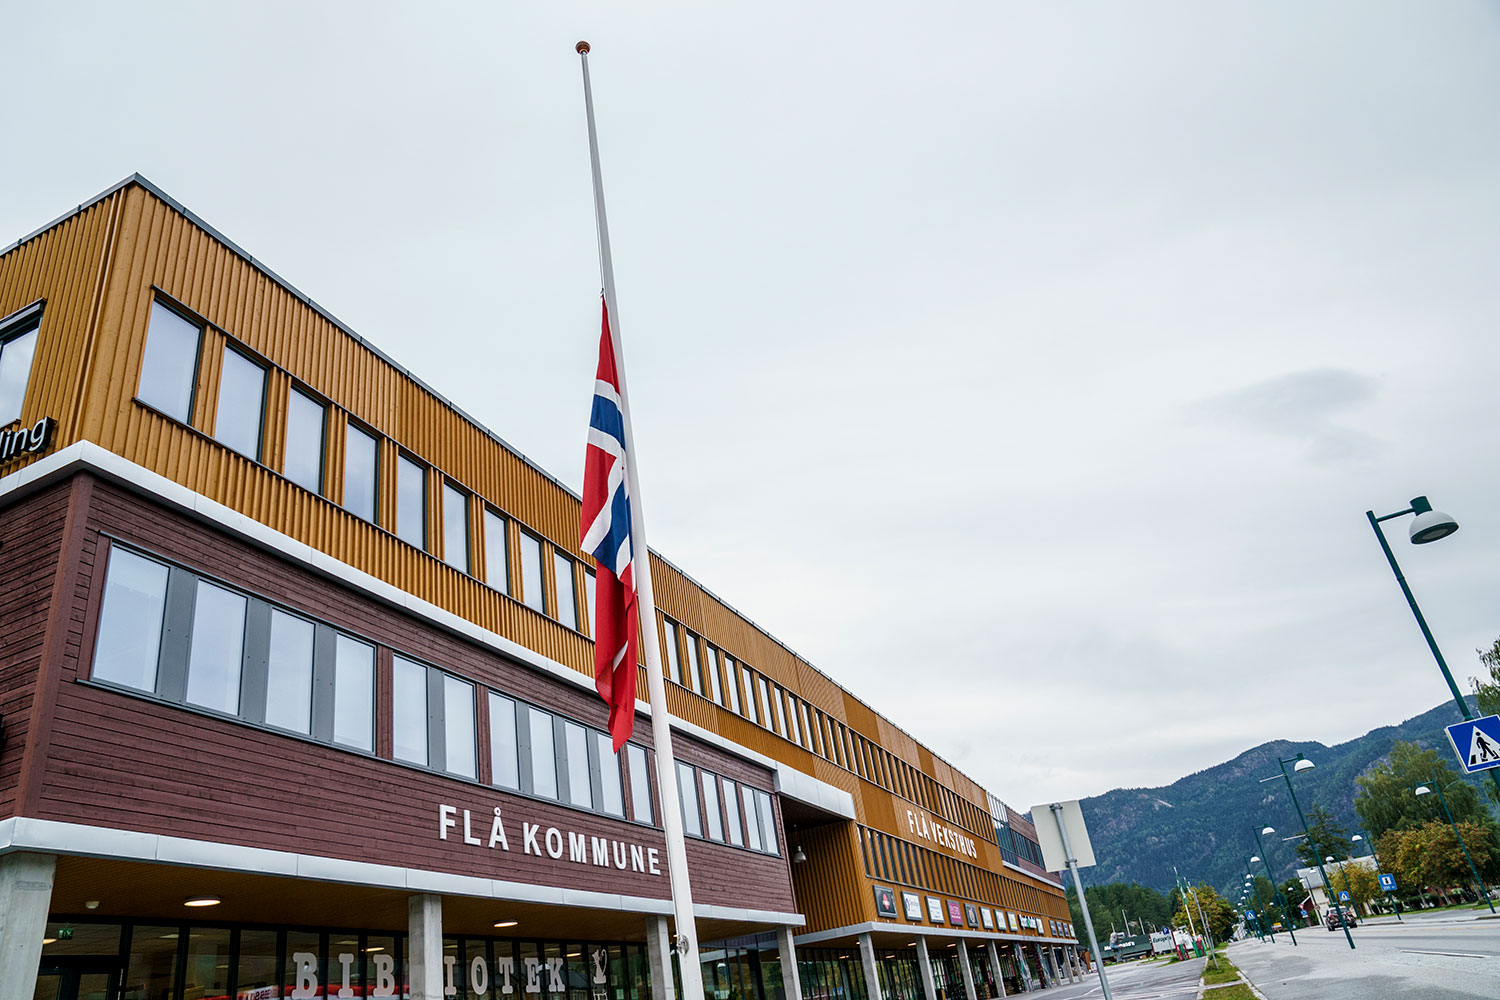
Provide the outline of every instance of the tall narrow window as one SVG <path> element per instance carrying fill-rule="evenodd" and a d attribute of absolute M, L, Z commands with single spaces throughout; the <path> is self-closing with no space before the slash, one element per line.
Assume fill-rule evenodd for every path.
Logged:
<path fill-rule="evenodd" d="M 374 647 L 344 635 L 337 635 L 335 647 L 334 706 L 332 737 L 334 742 L 369 752 L 373 750 Z"/>
<path fill-rule="evenodd" d="M 595 632 L 595 620 L 594 613 L 597 582 L 595 570 L 584 568 L 584 574 L 585 578 L 583 616 L 584 615 L 583 630 L 592 636 Z"/>
<path fill-rule="evenodd" d="M 719 807 L 718 790 L 718 778 L 714 775 L 702 770 L 699 775 L 701 780 L 704 810 L 707 826 L 708 837 L 713 840 L 722 842 L 724 838 L 723 826 Z"/>
<path fill-rule="evenodd" d="M 687 659 L 687 670 L 689 682 L 692 690 L 696 693 L 703 694 L 703 685 L 698 654 L 699 638 L 691 632 L 684 631 L 684 636 Z"/>
<path fill-rule="evenodd" d="M 425 526 L 426 516 L 425 503 L 426 497 L 425 468 L 414 461 L 404 456 L 397 456 L 397 492 L 396 535 L 404 541 L 419 548 L 426 548 L 426 535 Z"/>
<path fill-rule="evenodd" d="M 94 654 L 93 679 L 122 685 L 146 692 L 155 691 L 169 571 L 167 567 L 115 546 L 110 551 L 103 603 Z"/>
<path fill-rule="evenodd" d="M 663 634 L 667 654 L 668 678 L 679 685 L 683 684 L 683 677 L 679 657 L 677 635 L 677 625 L 667 618 Z"/>
<path fill-rule="evenodd" d="M 741 714 L 741 706 L 738 681 L 738 676 L 735 661 L 725 653 L 724 659 L 726 688 L 728 695 L 728 707 L 736 714 Z"/>
<path fill-rule="evenodd" d="M 507 520 L 486 506 L 483 516 L 486 574 L 486 582 L 492 587 L 504 593 L 511 593 L 509 576 Z"/>
<path fill-rule="evenodd" d="M 184 423 L 190 421 L 201 335 L 201 328 L 159 302 L 153 302 L 150 317 L 137 395 L 141 400 L 170 417 Z"/>
<path fill-rule="evenodd" d="M 729 842 L 735 846 L 744 846 L 744 839 L 741 826 L 738 797 L 735 783 L 727 778 L 722 779 L 724 804 L 728 827 Z"/>
<path fill-rule="evenodd" d="M 574 564 L 571 559 L 554 550 L 554 573 L 557 593 L 556 614 L 557 620 L 571 629 L 578 630 L 577 607 L 575 588 Z"/>
<path fill-rule="evenodd" d="M 706 661 L 705 666 L 708 677 L 708 694 L 716 704 L 722 704 L 718 650 L 713 646 L 709 644 L 706 648 Z"/>
<path fill-rule="evenodd" d="M 474 686 L 458 678 L 443 674 L 443 687 L 445 768 L 449 773 L 472 779 L 477 777 L 476 764 L 477 755 Z"/>
<path fill-rule="evenodd" d="M 199 579 L 196 587 L 185 699 L 189 703 L 231 714 L 238 713 L 247 601 L 245 597 Z"/>
<path fill-rule="evenodd" d="M 650 777 L 647 753 L 643 748 L 633 743 L 626 743 L 626 748 L 631 790 L 632 819 L 646 823 L 654 823 L 650 785 Z"/>
<path fill-rule="evenodd" d="M 305 734 L 311 733 L 312 682 L 315 626 L 310 622 L 274 609 L 270 613 L 270 629 L 265 716 L 266 724 Z"/>
<path fill-rule="evenodd" d="M 590 769 L 588 755 L 587 735 L 584 727 L 569 721 L 563 723 L 569 785 L 569 800 L 572 804 L 586 808 L 592 808 L 593 802 L 590 779 Z"/>
<path fill-rule="evenodd" d="M 758 852 L 764 849 L 755 801 L 755 792 L 751 787 L 741 785 L 741 790 L 744 809 L 745 825 L 750 847 Z"/>
<path fill-rule="evenodd" d="M 323 405 L 294 387 L 288 394 L 288 405 L 284 475 L 293 482 L 312 492 L 321 493 L 322 483 L 326 410 Z"/>
<path fill-rule="evenodd" d="M 545 614 L 546 610 L 544 595 L 542 544 L 540 539 L 522 530 L 520 537 L 523 601 L 528 607 Z"/>
<path fill-rule="evenodd" d="M 343 506 L 353 514 L 371 522 L 376 521 L 378 488 L 378 442 L 376 438 L 350 422 L 346 429 L 344 496 Z"/>
<path fill-rule="evenodd" d="M 760 791 L 756 791 L 755 795 L 762 833 L 763 849 L 767 852 L 773 854 L 779 854 L 779 839 L 775 824 L 774 811 L 770 794 Z"/>
<path fill-rule="evenodd" d="M 445 481 L 443 487 L 443 524 L 444 547 L 443 558 L 445 562 L 464 573 L 469 571 L 468 496 Z"/>
<path fill-rule="evenodd" d="M 764 720 L 763 725 L 768 729 L 773 729 L 773 716 L 774 710 L 770 693 L 766 680 L 762 675 L 757 675 L 756 679 L 764 714 Z"/>
<path fill-rule="evenodd" d="M 599 764 L 601 795 L 600 807 L 606 814 L 624 817 L 624 807 L 621 775 L 618 756 L 614 753 L 610 735 L 593 730 L 592 735 Z"/>
<path fill-rule="evenodd" d="M 535 795 L 556 799 L 558 794 L 554 733 L 552 715 L 535 708 L 528 708 L 532 791 Z"/>
<path fill-rule="evenodd" d="M 224 351 L 214 437 L 222 444 L 254 460 L 260 459 L 266 373 L 264 368 L 233 349 L 225 347 Z"/>
<path fill-rule="evenodd" d="M 489 692 L 489 708 L 492 784 L 506 788 L 519 789 L 519 765 L 516 723 L 516 703 L 508 698 Z"/>
<path fill-rule="evenodd" d="M 787 691 L 786 695 L 787 705 L 787 721 L 789 726 L 790 738 L 794 743 L 801 744 L 801 736 L 797 713 L 797 699 Z"/>
<path fill-rule="evenodd" d="M 0 325 L 0 426 L 6 425 L 20 418 L 34 358 L 40 315 L 39 309 L 26 309 L 14 322 Z"/>
<path fill-rule="evenodd" d="M 694 772 L 691 766 L 678 761 L 676 767 L 679 798 L 682 811 L 685 833 L 700 838 L 703 832 Z"/>
<path fill-rule="evenodd" d="M 743 692 L 746 715 L 753 723 L 760 724 L 760 715 L 757 707 L 755 691 L 751 672 L 749 668 L 741 665 L 741 675 L 743 682 Z"/>
<path fill-rule="evenodd" d="M 394 660 L 393 721 L 393 751 L 396 759 L 426 766 L 428 762 L 428 720 L 427 667 L 398 656 Z"/>

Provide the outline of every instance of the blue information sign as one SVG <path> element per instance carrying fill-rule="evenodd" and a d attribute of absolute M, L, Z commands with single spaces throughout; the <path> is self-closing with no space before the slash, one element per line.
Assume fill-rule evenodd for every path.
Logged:
<path fill-rule="evenodd" d="M 1466 773 L 1472 773 L 1500 766 L 1500 715 L 1492 715 L 1481 719 L 1469 720 L 1446 727 L 1447 734 Z"/>
<path fill-rule="evenodd" d="M 1350 893 L 1345 890 L 1340 890 L 1338 894 L 1340 902 L 1348 902 L 1350 899 Z"/>
<path fill-rule="evenodd" d="M 1382 890 L 1386 892 L 1392 892 L 1396 890 L 1396 880 L 1393 874 L 1379 874 L 1379 880 Z"/>

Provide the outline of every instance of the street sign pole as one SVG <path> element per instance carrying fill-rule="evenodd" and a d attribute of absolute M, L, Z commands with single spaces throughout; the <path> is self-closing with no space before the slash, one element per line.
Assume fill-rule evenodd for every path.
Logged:
<path fill-rule="evenodd" d="M 1053 815 L 1066 857 L 1067 866 L 1072 875 L 1091 948 L 1097 960 L 1097 971 L 1100 979 L 1104 1000 L 1113 1000 L 1105 969 L 1103 957 L 1098 945 L 1079 871 L 1077 859 L 1073 851 L 1063 818 L 1063 807 L 1057 803 L 1052 803 L 1049 807 Z"/>

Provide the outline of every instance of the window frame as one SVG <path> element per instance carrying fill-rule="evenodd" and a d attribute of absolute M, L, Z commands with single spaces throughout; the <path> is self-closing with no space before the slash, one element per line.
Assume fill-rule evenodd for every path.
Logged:
<path fill-rule="evenodd" d="M 374 525 L 380 525 L 381 505 L 382 436 L 366 425 L 350 417 L 345 422 L 344 463 L 342 486 L 343 492 L 339 506 L 344 510 Z M 371 513 L 368 519 L 348 507 L 349 491 L 349 461 L 350 455 L 349 440 L 354 434 L 362 435 L 373 444 L 373 453 Z"/>
<path fill-rule="evenodd" d="M 547 609 L 546 560 L 546 548 L 543 538 L 518 523 L 521 571 L 520 576 L 521 592 L 520 599 L 524 605 L 541 614 L 550 616 Z M 534 544 L 536 556 L 537 592 L 535 596 L 538 604 L 532 604 L 531 587 L 527 578 L 526 554 L 528 541 Z"/>
<path fill-rule="evenodd" d="M 470 510 L 474 494 L 464 488 L 450 477 L 443 475 L 441 486 L 443 529 L 442 533 L 443 549 L 442 562 L 464 574 L 472 576 L 473 562 L 472 528 Z M 454 562 L 449 551 L 450 545 L 449 502 L 451 497 L 456 498 L 463 517 L 463 563 L 459 564 Z"/>
<path fill-rule="evenodd" d="M 287 413 L 285 425 L 288 439 L 292 428 L 292 410 L 294 397 L 301 396 L 303 400 L 317 406 L 320 412 L 317 487 L 311 488 L 291 477 L 287 471 L 287 461 L 290 449 L 284 439 L 281 475 L 290 482 L 319 496 L 325 496 L 327 484 L 328 434 L 331 403 L 294 379 L 288 388 L 287 403 Z"/>
<path fill-rule="evenodd" d="M 159 294 L 153 294 L 147 311 L 146 338 L 142 343 L 141 357 L 133 394 L 133 400 L 164 416 L 181 424 L 191 427 L 196 404 L 207 322 L 180 305 Z M 141 395 L 141 379 L 144 374 L 150 333 L 151 317 L 157 306 L 195 328 L 197 332 L 193 356 L 185 415 L 180 417 Z"/>
<path fill-rule="evenodd" d="M 485 564 L 485 584 L 491 588 L 514 598 L 513 583 L 509 564 L 510 546 L 509 527 L 511 519 L 492 504 L 485 503 L 481 518 Z M 491 527 L 499 526 L 499 553 L 501 560 L 501 570 L 504 586 L 496 586 L 493 547 L 491 541 Z"/>
<path fill-rule="evenodd" d="M 553 584 L 553 619 L 576 632 L 582 631 L 579 627 L 578 592 L 576 577 L 577 561 L 554 544 L 552 548 Z M 571 611 L 572 617 L 571 624 L 563 618 L 564 600 L 563 595 L 564 579 L 570 599 L 567 606 Z"/>
<path fill-rule="evenodd" d="M 403 542 L 430 553 L 430 547 L 428 481 L 428 477 L 431 467 L 409 452 L 398 448 L 396 459 L 396 500 L 392 533 Z M 402 516 L 407 504 L 403 503 L 401 473 L 404 466 L 415 468 L 420 473 L 420 488 L 419 493 L 421 510 L 419 515 L 420 533 L 421 537 L 420 541 L 413 541 L 405 537 L 401 530 Z"/>
<path fill-rule="evenodd" d="M 34 333 L 37 339 L 33 342 L 25 380 L 21 383 L 15 409 L 15 416 L 8 419 L 0 419 L 0 428 L 20 420 L 24 410 L 30 382 L 36 368 L 36 352 L 40 342 L 40 325 L 45 309 L 45 299 L 40 299 L 0 319 L 0 359 L 10 344 Z"/>

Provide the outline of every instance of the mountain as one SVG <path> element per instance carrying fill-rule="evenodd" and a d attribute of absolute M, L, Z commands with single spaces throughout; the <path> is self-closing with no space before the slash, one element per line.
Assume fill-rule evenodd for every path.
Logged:
<path fill-rule="evenodd" d="M 1331 747 L 1315 742 L 1274 741 L 1255 747 L 1227 762 L 1190 775 L 1162 788 L 1118 789 L 1080 801 L 1098 865 L 1081 871 L 1085 885 L 1135 881 L 1167 894 L 1174 886 L 1174 865 L 1185 880 L 1210 884 L 1226 896 L 1239 890 L 1245 870 L 1245 857 L 1259 854 L 1253 833 L 1269 824 L 1278 834 L 1263 838 L 1277 882 L 1292 877 L 1297 864 L 1293 844 L 1281 840 L 1303 831 L 1277 764 L 1301 751 L 1317 765 L 1293 779 L 1304 812 L 1316 804 L 1326 808 L 1353 833 L 1360 832 L 1360 822 L 1354 811 L 1355 778 L 1386 759 L 1394 742 L 1405 740 L 1451 755 L 1443 727 L 1461 720 L 1451 701 L 1398 725 L 1381 727 L 1353 740 Z M 1264 875 L 1264 868 L 1257 863 L 1255 874 Z"/>

